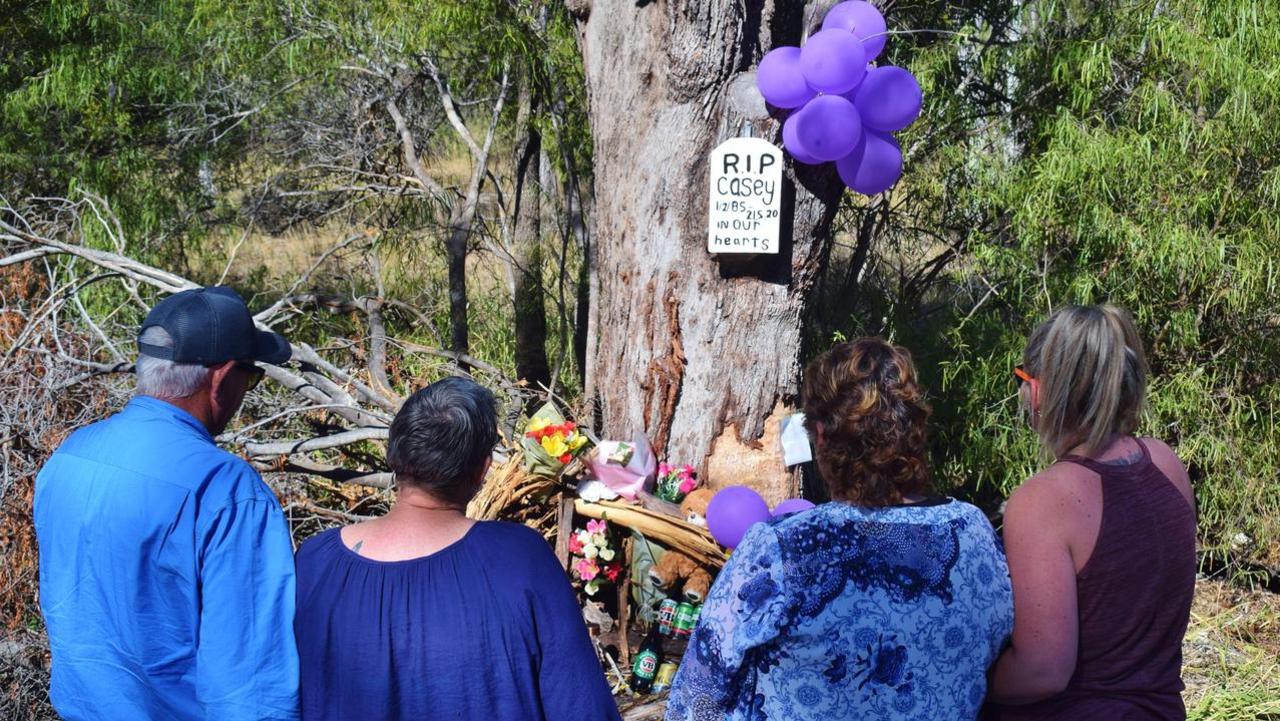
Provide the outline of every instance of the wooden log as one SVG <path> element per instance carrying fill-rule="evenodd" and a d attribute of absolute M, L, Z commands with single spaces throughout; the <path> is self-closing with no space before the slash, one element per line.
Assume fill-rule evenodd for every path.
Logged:
<path fill-rule="evenodd" d="M 629 536 L 623 540 L 623 564 L 621 573 L 617 583 L 618 619 L 618 641 L 617 645 L 624 668 L 630 667 L 632 662 L 628 631 L 630 624 L 630 590 L 633 538 Z"/>
<path fill-rule="evenodd" d="M 674 548 L 687 554 L 696 562 L 714 572 L 724 565 L 726 558 L 725 553 L 706 530 L 667 515 L 653 512 L 640 507 L 616 501 L 600 501 L 592 504 L 578 498 L 574 506 L 577 513 L 584 516 L 606 520 L 638 531 L 647 537 L 669 548 Z"/>
<path fill-rule="evenodd" d="M 667 702 L 667 692 L 656 695 L 644 697 L 638 700 L 626 701 L 620 704 L 620 713 L 623 721 L 662 721 Z"/>

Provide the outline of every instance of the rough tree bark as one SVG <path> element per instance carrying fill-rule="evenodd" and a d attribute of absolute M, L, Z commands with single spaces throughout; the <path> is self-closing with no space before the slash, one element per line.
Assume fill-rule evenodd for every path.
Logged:
<path fill-rule="evenodd" d="M 539 104 L 538 92 L 526 75 L 520 84 L 517 126 L 521 134 L 515 150 L 516 171 L 513 210 L 512 252 L 514 265 L 514 299 L 515 360 L 517 376 L 536 388 L 541 384 L 549 386 L 551 374 L 546 351 L 547 329 L 542 267 L 541 211 L 539 179 L 542 150 L 541 135 L 534 118 Z"/>
<path fill-rule="evenodd" d="M 814 8 L 778 0 L 667 0 L 637 3 L 633 0 L 586 0 L 569 4 L 579 21 L 594 144 L 595 342 L 586 391 L 598 398 L 604 433 L 622 437 L 643 429 L 662 457 L 697 464 L 712 487 L 748 482 L 773 502 L 797 491 L 794 478 L 782 468 L 776 428 L 797 395 L 806 297 L 829 253 L 829 229 L 843 188 L 830 170 L 789 167 L 784 179 L 781 253 L 754 257 L 711 256 L 706 249 L 708 155 L 716 145 L 748 128 L 756 136 L 779 142 L 780 127 L 751 88 L 752 72 L 762 54 L 777 44 L 799 44 Z"/>

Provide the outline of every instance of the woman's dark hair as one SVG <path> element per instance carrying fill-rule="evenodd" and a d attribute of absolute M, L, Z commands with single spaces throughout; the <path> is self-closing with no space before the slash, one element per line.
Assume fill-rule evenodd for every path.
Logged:
<path fill-rule="evenodd" d="M 449 377 L 431 384 L 413 394 L 398 411 L 390 427 L 387 460 L 396 477 L 397 483 L 411 485 L 427 491 L 447 503 L 461 504 L 473 497 L 482 484 L 481 470 L 497 441 L 497 404 L 491 392 L 473 381 L 458 377 Z"/>
<path fill-rule="evenodd" d="M 867 506 L 884 506 L 903 502 L 904 496 L 932 492 L 926 446 L 926 424 L 931 411 L 924 398 L 909 351 L 876 338 L 863 338 L 836 345 L 810 363 L 806 370 L 802 390 L 805 424 L 815 442 L 817 465 L 832 498 Z"/>

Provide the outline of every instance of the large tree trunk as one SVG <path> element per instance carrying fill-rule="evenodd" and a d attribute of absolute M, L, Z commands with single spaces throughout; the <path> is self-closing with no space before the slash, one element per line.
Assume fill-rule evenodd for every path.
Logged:
<path fill-rule="evenodd" d="M 777 426 L 796 398 L 807 295 L 829 251 L 828 231 L 843 188 L 829 169 L 789 168 L 784 180 L 781 253 L 751 257 L 711 256 L 706 249 L 708 157 L 715 145 L 748 129 L 777 143 L 781 125 L 765 113 L 761 99 L 750 90 L 751 72 L 764 52 L 779 44 L 799 44 L 808 15 L 800 3 L 716 0 L 596 0 L 571 4 L 579 19 L 594 143 L 596 321 L 589 389 L 599 399 L 604 433 L 620 438 L 643 429 L 663 458 L 697 464 L 712 487 L 748 482 L 773 502 L 796 491 L 795 479 L 781 465 Z"/>
<path fill-rule="evenodd" d="M 541 135 L 533 119 L 537 111 L 538 97 L 527 78 L 521 83 L 517 124 L 521 134 L 516 149 L 516 179 L 513 215 L 514 307 L 516 376 L 536 388 L 541 384 L 549 387 L 551 375 L 546 350 L 547 325 L 543 283 L 542 262 L 540 169 L 542 152 Z"/>

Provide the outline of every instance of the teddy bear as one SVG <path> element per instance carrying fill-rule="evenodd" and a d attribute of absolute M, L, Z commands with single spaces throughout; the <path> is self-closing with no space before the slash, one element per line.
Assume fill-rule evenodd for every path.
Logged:
<path fill-rule="evenodd" d="M 713 578 L 708 572 L 687 555 L 677 550 L 669 549 L 662 555 L 661 559 L 650 568 L 649 575 L 655 586 L 665 591 L 671 591 L 683 581 L 682 593 L 690 603 L 699 604 L 705 599 Z M 691 492 L 681 501 L 680 508 L 686 521 L 692 525 L 706 527 L 705 514 L 714 492 L 708 489 L 702 488 Z"/>

